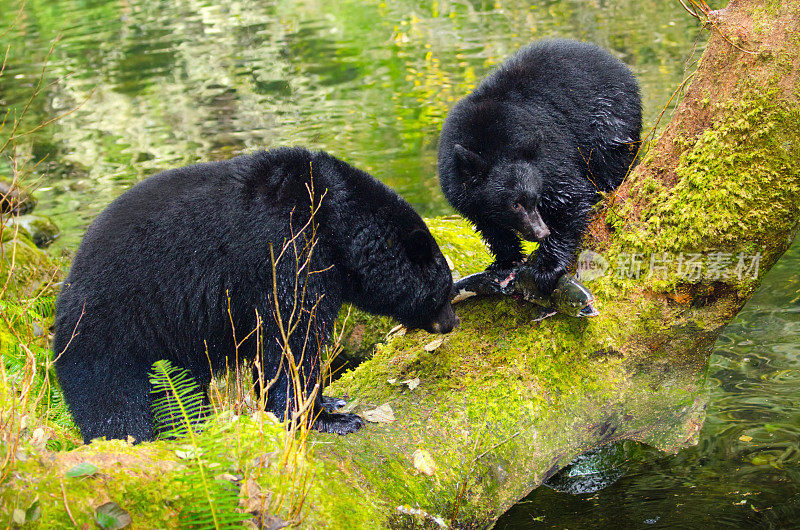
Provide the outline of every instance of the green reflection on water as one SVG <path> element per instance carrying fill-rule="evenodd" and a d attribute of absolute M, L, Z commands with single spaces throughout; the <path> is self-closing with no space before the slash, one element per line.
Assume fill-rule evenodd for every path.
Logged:
<path fill-rule="evenodd" d="M 74 107 L 94 92 L 86 104 L 38 136 L 31 154 L 46 161 L 32 178 L 40 184 L 41 209 L 54 218 L 64 232 L 56 248 L 74 249 L 89 222 L 111 200 L 140 179 L 163 169 L 278 145 L 304 145 L 329 151 L 372 173 L 404 195 L 424 216 L 451 211 L 440 192 L 435 168 L 438 134 L 447 110 L 497 64 L 522 45 L 539 38 L 565 36 L 593 41 L 609 48 L 634 68 L 642 84 L 647 124 L 651 124 L 694 59 L 698 28 L 677 2 L 649 1 L 495 1 L 380 2 L 372 1 L 232 1 L 214 4 L 200 1 L 137 0 L 121 2 L 29 0 L 19 25 L 8 35 L 12 52 L 0 96 L 6 108 L 19 108 L 27 97 L 53 36 L 62 32 L 46 74 L 48 85 L 27 121 L 32 124 Z M 0 0 L 0 28 L 13 21 L 16 2 Z"/>

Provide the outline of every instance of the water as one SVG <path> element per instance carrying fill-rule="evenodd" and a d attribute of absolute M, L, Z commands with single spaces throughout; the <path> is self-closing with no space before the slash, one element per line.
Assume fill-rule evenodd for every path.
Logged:
<path fill-rule="evenodd" d="M 644 448 L 629 465 L 627 474 L 612 486 L 595 493 L 575 496 L 540 487 L 502 517 L 496 527 L 500 529 L 531 528 L 704 528 L 713 526 L 724 528 L 800 528 L 800 349 L 800 242 L 799 238 L 768 275 L 757 292 L 717 341 L 709 368 L 710 398 L 706 421 L 699 435 L 699 444 L 672 456 Z"/>
<path fill-rule="evenodd" d="M 698 27 L 676 2 L 583 0 L 528 3 L 520 0 L 398 1 L 245 0 L 216 3 L 194 0 L 57 1 L 29 0 L 15 28 L 1 40 L 12 46 L 0 89 L 0 106 L 20 111 L 35 84 L 51 40 L 60 34 L 45 75 L 45 86 L 25 119 L 28 127 L 82 105 L 37 136 L 31 153 L 35 161 L 43 160 L 29 180 L 38 182 L 41 210 L 53 216 L 64 232 L 55 249 L 74 250 L 85 228 L 103 207 L 134 183 L 157 171 L 190 163 L 226 158 L 243 152 L 280 145 L 300 145 L 324 149 L 370 172 L 400 192 L 425 216 L 451 212 L 439 189 L 436 171 L 437 139 L 446 111 L 496 64 L 534 38 L 565 36 L 590 40 L 607 47 L 633 67 L 643 86 L 646 120 L 650 125 L 683 77 L 697 39 Z M 9 27 L 19 6 L 14 0 L 0 0 L 0 27 Z M 6 162 L 0 160 L 0 175 L 9 173 Z"/>
<path fill-rule="evenodd" d="M 26 179 L 38 186 L 39 212 L 52 216 L 64 232 L 52 251 L 73 253 L 85 228 L 105 205 L 140 179 L 163 169 L 279 145 L 303 145 L 328 151 L 368 171 L 399 191 L 424 215 L 450 213 L 435 176 L 437 139 L 446 110 L 497 63 L 532 39 L 557 36 L 590 40 L 607 47 L 633 68 L 642 86 L 647 130 L 703 49 L 704 37 L 676 0 L 567 0 L 531 2 L 510 0 L 392 1 L 247 0 L 212 3 L 200 0 L 162 0 L 78 1 L 28 0 L 15 27 L 6 34 L 0 29 L 0 44 L 11 46 L 0 87 L 0 110 L 19 115 L 36 83 L 52 39 L 61 34 L 48 63 L 40 96 L 32 102 L 22 130 L 82 105 L 42 131 L 19 141 L 19 154 L 40 162 Z M 541 487 L 507 514 L 497 527 L 545 526 L 563 528 L 632 527 L 693 528 L 711 524 L 726 526 L 792 527 L 800 517 L 800 408 L 797 397 L 800 386 L 800 274 L 796 269 L 800 248 L 797 244 L 768 276 L 762 288 L 719 340 L 710 371 L 712 399 L 698 446 L 669 457 L 644 449 L 622 479 L 598 493 L 572 496 Z M 0 0 L 0 28 L 8 27 L 15 18 L 19 3 Z M 0 176 L 10 174 L 7 159 L 0 160 Z"/>

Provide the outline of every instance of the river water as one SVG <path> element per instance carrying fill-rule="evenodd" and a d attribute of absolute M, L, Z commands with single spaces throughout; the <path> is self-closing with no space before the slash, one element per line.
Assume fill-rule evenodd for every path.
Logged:
<path fill-rule="evenodd" d="M 666 455 L 652 449 L 638 447 L 624 477 L 610 487 L 591 494 L 571 495 L 540 487 L 505 515 L 496 527 L 501 529 L 530 528 L 800 528 L 800 269 L 800 243 L 800 238 L 768 274 L 757 292 L 717 341 L 709 366 L 710 397 L 706 421 L 699 434 L 699 443 L 674 455 Z"/>
<path fill-rule="evenodd" d="M 0 86 L 0 109 L 18 117 L 35 87 L 52 44 L 39 95 L 30 103 L 21 131 L 64 113 L 60 120 L 19 141 L 18 154 L 32 161 L 26 180 L 38 188 L 39 212 L 52 216 L 63 232 L 52 252 L 71 254 L 87 225 L 105 205 L 134 183 L 160 170 L 280 145 L 302 145 L 328 151 L 370 172 L 398 191 L 424 215 L 452 213 L 438 187 L 436 160 L 437 137 L 448 108 L 516 48 L 538 38 L 567 37 L 593 41 L 607 48 L 632 67 L 641 83 L 647 131 L 656 125 L 656 118 L 700 55 L 707 37 L 675 0 L 588 0 L 524 2 L 515 0 L 355 1 L 324 2 L 319 0 L 210 2 L 199 0 L 28 0 L 22 9 L 17 1 L 0 0 L 0 45 L 10 47 Z M 712 397 L 699 445 L 670 457 L 643 449 L 622 480 L 598 493 L 572 496 L 541 487 L 500 520 L 499 528 L 546 526 L 562 528 L 743 526 L 788 527 L 800 516 L 800 405 L 800 339 L 800 275 L 796 269 L 800 248 L 796 244 L 766 279 L 759 292 L 718 342 L 709 373 Z M 0 160 L 0 176 L 11 174 L 7 159 Z"/>

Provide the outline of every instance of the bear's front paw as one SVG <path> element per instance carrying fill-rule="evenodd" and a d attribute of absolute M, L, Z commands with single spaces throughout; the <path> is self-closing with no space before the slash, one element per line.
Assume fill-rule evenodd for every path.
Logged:
<path fill-rule="evenodd" d="M 356 431 L 362 427 L 364 423 L 362 418 L 355 414 L 349 413 L 329 413 L 324 410 L 319 413 L 313 427 L 313 428 L 321 432 L 332 433 L 343 435 L 351 433 Z"/>
<path fill-rule="evenodd" d="M 324 396 L 324 394 L 321 398 L 321 405 L 326 412 L 331 413 L 347 405 L 347 401 L 341 398 Z"/>
<path fill-rule="evenodd" d="M 496 260 L 486 268 L 486 271 L 493 273 L 510 272 L 521 264 L 523 260 Z"/>
<path fill-rule="evenodd" d="M 563 274 L 561 270 L 541 272 L 534 270 L 533 275 L 536 286 L 541 295 L 548 296 L 553 292 L 559 280 Z"/>

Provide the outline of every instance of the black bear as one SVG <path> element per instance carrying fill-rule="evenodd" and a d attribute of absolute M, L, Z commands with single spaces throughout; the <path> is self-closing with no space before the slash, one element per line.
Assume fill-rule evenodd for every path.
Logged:
<path fill-rule="evenodd" d="M 449 301 L 453 282 L 447 263 L 423 221 L 407 202 L 373 177 L 327 154 L 299 148 L 284 148 L 166 171 L 142 181 L 111 203 L 87 229 L 57 302 L 54 342 L 55 368 L 67 402 L 86 442 L 98 437 L 152 440 L 154 433 L 148 373 L 154 360 L 165 359 L 189 371 L 202 386 L 208 386 L 213 372 L 235 364 L 237 359 L 254 360 L 260 350 L 263 356 L 261 378 L 254 367 L 254 384 L 275 381 L 267 392 L 266 408 L 280 417 L 295 407 L 297 389 L 303 397 L 320 381 L 320 349 L 328 340 L 342 302 L 347 301 L 366 311 L 393 316 L 403 324 L 440 333 L 449 333 L 458 322 Z M 331 413 L 337 400 L 323 397 L 319 391 L 312 412 L 317 430 L 342 434 L 357 430 L 363 423 L 357 415 Z M 280 328 L 291 333 L 288 344 L 299 368 L 302 388 L 294 389 Z"/>
<path fill-rule="evenodd" d="M 438 167 L 441 186 L 448 201 L 477 227 L 495 256 L 494 268 L 509 269 L 522 259 L 520 238 L 539 242 L 539 247 L 529 262 L 536 285 L 543 294 L 549 294 L 570 265 L 587 224 L 591 208 L 600 199 L 600 194 L 618 187 L 635 158 L 641 135 L 641 102 L 637 82 L 627 66 L 596 45 L 569 40 L 549 40 L 531 44 L 519 50 L 450 110 L 440 137 Z"/>

